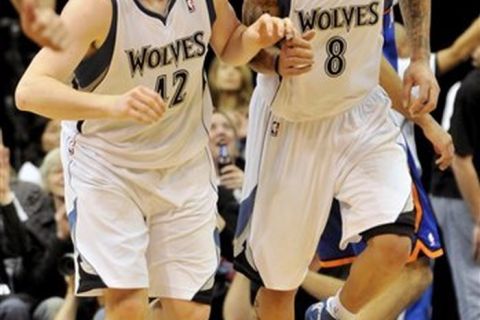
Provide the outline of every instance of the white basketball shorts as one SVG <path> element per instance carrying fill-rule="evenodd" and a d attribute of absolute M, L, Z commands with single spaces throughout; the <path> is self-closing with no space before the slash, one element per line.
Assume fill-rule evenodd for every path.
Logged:
<path fill-rule="evenodd" d="M 192 159 L 176 167 L 159 170 L 144 170 L 115 167 L 92 151 L 75 142 L 75 135 L 64 134 L 62 138 L 63 160 L 65 173 L 67 210 L 76 251 L 77 276 L 76 291 L 78 295 L 85 296 L 100 295 L 105 288 L 127 289 L 148 288 L 150 297 L 170 298 L 208 302 L 202 295 L 211 291 L 218 262 L 216 223 L 216 188 L 213 183 L 214 172 L 211 157 L 206 149 Z"/>
<path fill-rule="evenodd" d="M 327 220 L 333 197 L 340 201 L 343 224 L 341 248 L 345 248 L 348 243 L 361 241 L 360 234 L 375 227 L 395 222 L 400 213 L 413 210 L 413 204 L 410 196 L 412 184 L 407 165 L 406 152 L 396 140 L 400 132 L 389 117 L 390 101 L 382 89 L 378 86 L 359 104 L 347 111 L 335 116 L 309 122 L 290 122 L 272 115 L 265 97 L 269 95 L 257 87 L 251 102 L 249 136 L 246 150 L 247 164 L 243 198 L 235 243 L 238 269 L 245 272 L 244 268 L 238 266 L 244 260 L 257 275 L 248 275 L 261 282 L 268 288 L 278 290 L 291 290 L 297 288 L 304 279 Z"/>

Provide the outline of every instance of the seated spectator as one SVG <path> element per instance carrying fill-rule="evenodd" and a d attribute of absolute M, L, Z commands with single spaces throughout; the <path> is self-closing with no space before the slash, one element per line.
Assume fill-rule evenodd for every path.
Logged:
<path fill-rule="evenodd" d="M 59 120 L 49 120 L 46 124 L 43 132 L 41 138 L 41 148 L 44 153 L 47 153 L 52 150 L 59 147 L 61 125 Z M 31 182 L 42 186 L 42 179 L 41 175 L 40 170 L 35 164 L 29 161 L 25 161 L 20 168 L 18 174 L 18 179 L 24 181 Z"/>
<path fill-rule="evenodd" d="M 209 145 L 213 158 L 215 164 L 219 198 L 217 204 L 219 218 L 222 222 L 222 229 L 220 235 L 220 243 L 222 260 L 219 268 L 217 272 L 216 283 L 217 294 L 212 305 L 212 310 L 210 319 L 223 319 L 222 314 L 223 301 L 234 274 L 232 262 L 233 260 L 233 242 L 238 214 L 239 204 L 243 182 L 243 172 L 244 164 L 243 159 L 239 157 L 239 152 L 237 146 L 237 135 L 235 126 L 228 112 L 216 111 L 213 116 L 210 131 L 210 140 Z"/>

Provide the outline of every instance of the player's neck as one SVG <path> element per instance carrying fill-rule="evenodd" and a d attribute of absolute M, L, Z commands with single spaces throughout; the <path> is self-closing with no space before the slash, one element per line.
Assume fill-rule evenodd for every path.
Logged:
<path fill-rule="evenodd" d="M 157 13 L 161 15 L 166 15 L 171 2 L 175 0 L 140 0 L 140 1 L 145 7 L 153 12 Z"/>

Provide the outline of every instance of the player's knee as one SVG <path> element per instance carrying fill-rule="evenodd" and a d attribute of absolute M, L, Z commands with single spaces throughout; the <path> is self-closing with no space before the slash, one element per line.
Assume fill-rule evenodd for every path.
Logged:
<path fill-rule="evenodd" d="M 268 303 L 270 303 L 274 305 L 282 305 L 285 303 L 289 303 L 294 300 L 296 292 L 296 290 L 282 291 L 277 290 L 273 290 L 262 287 L 258 292 L 256 300 L 261 302 L 262 301 L 268 301 Z"/>
<path fill-rule="evenodd" d="M 433 280 L 433 273 L 428 263 L 423 263 L 420 259 L 412 263 L 407 266 L 408 277 L 406 277 L 412 281 L 412 287 L 416 288 L 420 292 L 422 292 L 428 288 L 432 284 Z"/>
<path fill-rule="evenodd" d="M 369 246 L 374 247 L 381 256 L 383 265 L 386 268 L 400 268 L 406 265 L 411 251 L 411 240 L 409 237 L 392 234 L 388 234 L 386 235 L 380 235 L 373 238 L 369 240 Z"/>
<path fill-rule="evenodd" d="M 106 309 L 107 315 L 115 317 L 120 317 L 123 319 L 141 319 L 145 318 L 148 312 L 148 308 L 146 292 L 143 290 L 115 290 L 109 289 L 105 295 L 106 303 Z"/>

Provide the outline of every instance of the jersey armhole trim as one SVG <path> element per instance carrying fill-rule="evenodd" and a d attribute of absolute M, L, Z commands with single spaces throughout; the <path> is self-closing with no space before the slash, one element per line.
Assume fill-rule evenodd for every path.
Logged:
<path fill-rule="evenodd" d="M 211 26 L 213 25 L 216 19 L 216 14 L 215 7 L 213 1 L 215 0 L 206 0 L 206 2 L 208 10 L 210 21 Z"/>
<path fill-rule="evenodd" d="M 112 6 L 112 18 L 108 34 L 104 42 L 96 52 L 91 56 L 83 60 L 76 69 L 74 81 L 78 87 L 79 90 L 91 92 L 100 84 L 107 74 L 113 57 L 116 39 L 118 15 L 118 9 L 116 0 L 111 0 Z"/>

